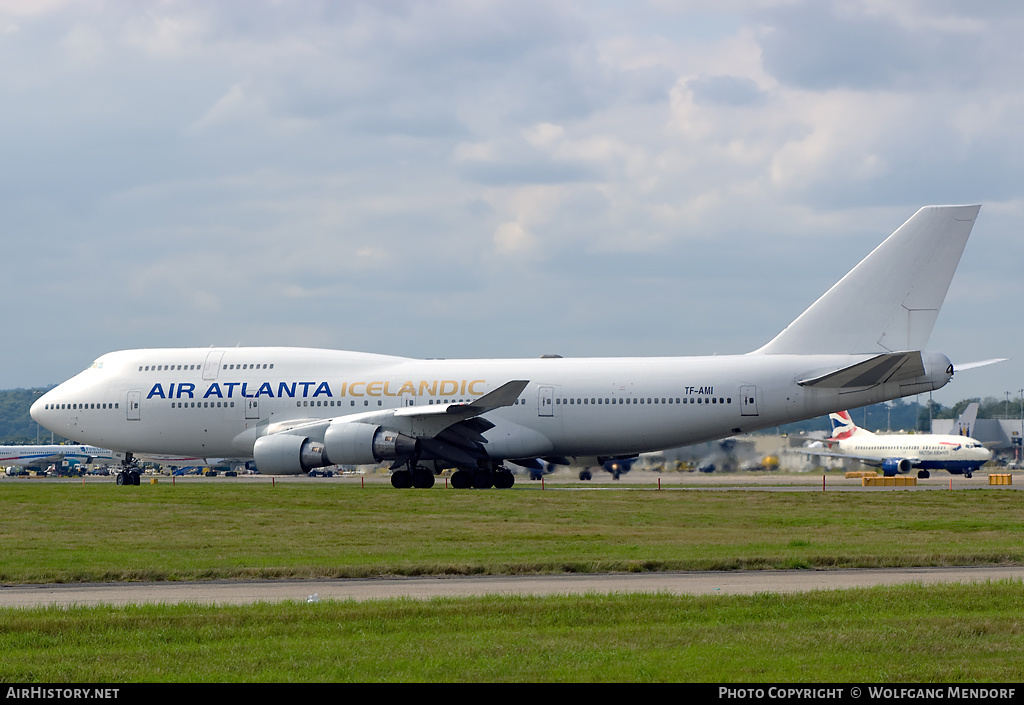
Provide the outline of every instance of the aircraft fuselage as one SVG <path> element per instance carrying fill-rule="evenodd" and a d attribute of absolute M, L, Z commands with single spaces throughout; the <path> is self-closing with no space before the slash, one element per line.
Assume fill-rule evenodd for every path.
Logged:
<path fill-rule="evenodd" d="M 41 424 L 69 439 L 123 452 L 204 456 L 251 457 L 257 438 L 300 423 L 367 419 L 376 424 L 383 414 L 401 408 L 469 404 L 511 380 L 529 381 L 513 404 L 480 415 L 493 426 L 484 432 L 486 456 L 497 460 L 553 456 L 624 456 L 709 440 L 940 388 L 951 378 L 951 366 L 942 354 L 923 354 L 924 375 L 862 387 L 803 386 L 799 383 L 869 359 L 874 355 L 748 355 L 660 358 L 575 358 L 426 360 L 330 350 L 275 347 L 271 348 L 196 348 L 127 350 L 103 355 L 88 369 L 47 393 L 32 406 L 32 416 Z"/>

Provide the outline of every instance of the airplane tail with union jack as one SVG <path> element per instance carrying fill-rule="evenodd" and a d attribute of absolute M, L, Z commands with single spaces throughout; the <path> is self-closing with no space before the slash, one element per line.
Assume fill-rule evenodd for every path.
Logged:
<path fill-rule="evenodd" d="M 827 442 L 834 442 L 848 439 L 855 435 L 875 435 L 870 432 L 857 426 L 853 421 L 848 411 L 840 411 L 829 415 L 832 428 L 832 435 Z"/>

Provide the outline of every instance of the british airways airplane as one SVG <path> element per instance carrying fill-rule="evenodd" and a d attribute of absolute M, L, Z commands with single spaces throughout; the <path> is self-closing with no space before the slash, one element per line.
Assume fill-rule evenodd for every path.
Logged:
<path fill-rule="evenodd" d="M 131 457 L 135 453 L 250 458 L 264 474 L 301 474 L 326 465 L 390 462 L 394 487 L 431 487 L 440 468 L 455 468 L 453 487 L 512 487 L 514 480 L 504 461 L 530 466 L 534 459 L 593 465 L 646 452 L 691 444 L 941 388 L 954 374 L 947 356 L 923 351 L 981 206 L 923 207 L 770 342 L 747 354 L 704 357 L 665 357 L 424 360 L 376 354 L 288 347 L 145 349 L 106 353 L 84 371 L 45 394 L 31 407 L 32 418 L 63 437 L 127 453 L 122 473 L 131 483 Z"/>
<path fill-rule="evenodd" d="M 913 434 L 876 434 L 855 425 L 847 410 L 829 415 L 833 430 L 832 437 L 824 442 L 829 450 L 805 449 L 806 453 L 819 456 L 855 459 L 865 464 L 881 468 L 885 475 L 905 474 L 914 468 L 918 469 L 918 477 L 928 478 L 932 469 L 944 469 L 953 474 L 963 474 L 968 478 L 992 458 L 992 453 L 978 441 L 965 435 Z M 977 404 L 973 412 L 977 414 Z"/>

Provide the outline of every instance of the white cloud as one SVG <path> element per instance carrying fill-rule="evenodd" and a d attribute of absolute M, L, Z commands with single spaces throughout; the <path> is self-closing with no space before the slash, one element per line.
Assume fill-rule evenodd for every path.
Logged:
<path fill-rule="evenodd" d="M 528 143 L 538 148 L 549 147 L 564 137 L 565 131 L 562 126 L 549 123 L 539 123 L 523 131 L 524 137 Z"/>
<path fill-rule="evenodd" d="M 926 201 L 985 202 L 971 249 L 988 240 L 1008 249 L 1020 227 L 1024 164 L 1017 135 L 1024 116 L 1024 55 L 1019 50 L 1024 10 L 1012 4 L 862 0 L 834 5 L 788 0 L 663 3 L 348 2 L 344 3 L 24 2 L 0 0 L 0 59 L 23 69 L 0 76 L 0 129 L 19 138 L 0 144 L 0 200 L 8 231 L 20 233 L 7 256 L 27 263 L 10 286 L 35 292 L 39 314 L 25 335 L 45 340 L 45 321 L 61 319 L 71 298 L 86 348 L 61 350 L 63 368 L 41 367 L 31 354 L 14 351 L 0 387 L 57 381 L 108 347 L 234 341 L 318 344 L 427 355 L 690 353 L 744 351 L 765 342 L 865 252 Z M 964 281 L 985 281 L 984 300 L 1017 286 L 1010 273 L 989 272 L 965 256 Z M 988 311 L 975 314 L 988 332 L 977 344 L 1024 342 Z M 415 320 L 396 327 L 374 315 L 384 305 L 415 311 Z M 92 290 L 64 287 L 84 271 L 102 273 Z M 234 315 L 240 293 L 261 320 Z M 48 272 L 47 288 L 27 272 Z M 125 298 L 122 281 L 137 283 Z M 515 280 L 517 297 L 503 295 Z M 617 325 L 629 334 L 606 336 Z"/>
<path fill-rule="evenodd" d="M 498 226 L 493 237 L 497 252 L 504 254 L 518 254 L 532 251 L 536 245 L 536 239 L 517 222 L 506 222 Z"/>
<path fill-rule="evenodd" d="M 75 66 L 82 67 L 83 64 L 90 67 L 95 65 L 103 59 L 105 51 L 105 43 L 101 35 L 93 27 L 75 26 L 67 35 L 63 42 L 63 47 L 66 53 L 68 61 Z"/>
<path fill-rule="evenodd" d="M 197 47 L 202 41 L 207 28 L 204 19 L 192 10 L 197 6 L 190 4 L 181 4 L 176 6 L 170 5 L 164 7 L 149 5 L 140 6 L 142 13 L 132 16 L 126 24 L 124 31 L 124 39 L 130 45 L 140 49 L 147 54 L 164 58 L 172 58 Z"/>

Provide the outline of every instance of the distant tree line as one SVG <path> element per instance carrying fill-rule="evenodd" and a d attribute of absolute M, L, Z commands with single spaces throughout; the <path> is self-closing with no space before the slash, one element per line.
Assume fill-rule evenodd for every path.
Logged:
<path fill-rule="evenodd" d="M 31 417 L 29 413 L 30 406 L 50 388 L 0 390 L 0 444 L 23 444 L 50 443 L 52 438 L 54 443 L 59 443 L 67 439 L 51 434 L 50 431 L 38 425 Z"/>

